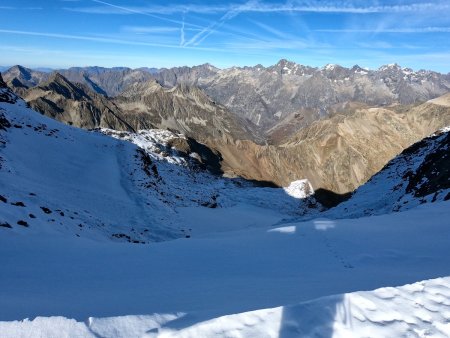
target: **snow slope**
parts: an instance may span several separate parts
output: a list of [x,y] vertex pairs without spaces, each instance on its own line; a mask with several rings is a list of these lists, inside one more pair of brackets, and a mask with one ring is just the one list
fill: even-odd
[[[39,316],[61,316],[83,320],[89,317],[108,317],[130,315],[185,314],[181,319],[164,324],[166,328],[179,330],[210,319],[230,314],[303,302],[325,296],[397,285],[450,275],[450,223],[449,201],[423,205],[408,211],[358,219],[339,220],[321,219],[269,227],[205,234],[197,238],[173,240],[149,245],[135,245],[128,243],[97,242],[89,239],[50,235],[44,236],[3,231],[0,241],[0,255],[3,259],[0,283],[0,320],[14,320]],[[229,222],[235,221],[230,215]]]
[[[264,216],[281,219],[285,216],[279,212],[295,214],[303,209],[301,200],[289,196],[282,189],[258,188],[242,180],[223,179],[195,166],[196,160],[189,156],[183,157],[166,144],[172,138],[182,136],[162,131],[144,131],[137,134],[128,134],[128,140],[139,146],[95,132],[90,132],[67,126],[36,113],[7,89],[0,90],[7,99],[0,100],[0,114],[5,122],[0,134],[2,142],[0,150],[1,162],[0,181],[1,185],[0,220],[3,230],[35,232],[64,232],[73,236],[144,243],[197,235],[196,225],[185,221],[190,211],[185,208],[238,208],[245,204],[255,211],[248,219],[247,226],[256,225]],[[201,232],[222,230],[218,227],[200,225]],[[161,155],[162,149],[170,152],[165,156]]]

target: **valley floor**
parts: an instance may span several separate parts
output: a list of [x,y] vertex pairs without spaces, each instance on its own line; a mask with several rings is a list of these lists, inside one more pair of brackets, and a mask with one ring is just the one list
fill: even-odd
[[[403,287],[345,295],[351,292],[397,286],[450,275],[450,201],[419,206],[408,211],[356,219],[319,219],[287,224],[282,221],[283,215],[255,207],[248,208],[246,213],[236,207],[229,209],[180,209],[189,228],[198,235],[189,238],[143,245],[126,243],[117,243],[53,234],[42,236],[24,231],[0,230],[0,254],[2,261],[0,284],[0,329],[2,337],[41,336],[48,337],[106,337],[165,336],[202,337],[209,336],[245,337],[350,336],[444,336],[450,332],[449,277]],[[215,223],[220,223],[220,231],[210,231]],[[230,315],[259,309],[268,309],[237,315]]]

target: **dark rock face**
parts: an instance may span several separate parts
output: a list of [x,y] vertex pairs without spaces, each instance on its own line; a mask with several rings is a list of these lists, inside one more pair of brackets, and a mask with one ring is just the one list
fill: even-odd
[[0,73],[0,88],[6,88],[7,86],[2,77]]
[[[17,96],[13,93],[12,92],[4,81],[0,73],[0,102],[13,103],[17,102]],[[4,129],[8,127],[9,127],[9,123],[3,115],[0,115],[0,129]]]
[[373,215],[404,210],[425,203],[448,200],[450,196],[450,131],[439,131],[431,136],[421,140],[405,150],[393,159],[377,173],[365,184],[357,189],[348,200],[337,206],[334,214],[342,217],[360,217],[366,215]]
[[99,128],[107,128],[121,130],[134,131],[133,127],[125,121],[119,108],[118,108],[105,97],[92,91],[83,85],[79,84],[73,84],[59,73],[55,73],[45,82],[36,87],[27,90],[23,92],[22,96],[29,104],[33,109],[45,115],[65,123],[79,127],[88,129]]
[[428,143],[434,140],[440,140],[431,153],[428,153],[415,171],[411,170],[404,174],[404,178],[409,182],[406,188],[407,193],[412,194],[416,197],[424,197],[438,192],[443,190],[450,189],[450,132],[448,132],[443,135],[437,135],[415,144],[412,150],[408,150],[403,153],[405,156],[407,153],[420,154],[420,150],[426,147]]

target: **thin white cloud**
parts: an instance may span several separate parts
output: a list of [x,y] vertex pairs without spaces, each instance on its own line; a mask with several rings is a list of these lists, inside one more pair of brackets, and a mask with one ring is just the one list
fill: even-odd
[[41,10],[44,8],[40,7],[22,7],[4,6],[0,6],[0,10]]
[[132,13],[149,14],[163,14],[167,15],[187,12],[192,13],[207,14],[228,13],[239,6],[241,12],[277,13],[278,12],[306,12],[329,13],[351,13],[356,14],[379,13],[427,12],[430,11],[438,12],[450,9],[450,4],[444,1],[438,2],[420,2],[408,4],[390,5],[371,5],[361,6],[348,1],[289,1],[285,3],[276,3],[250,2],[243,4],[213,5],[195,5],[191,4],[183,5],[172,5],[164,6],[158,5],[142,7],[126,7],[114,5],[97,0],[91,0],[101,4],[105,4],[110,7],[81,7],[67,8],[68,10],[98,14],[128,14]]
[[450,33],[450,27],[424,27],[420,28],[386,28],[378,29],[380,28],[368,29],[320,29],[315,31],[319,32],[338,33],[440,33],[438,32],[445,33]]
[[358,6],[346,1],[334,1],[330,2],[324,1],[317,1],[304,5],[297,3],[299,2],[288,3],[284,5],[263,4],[256,8],[249,8],[248,11],[261,12],[307,12],[330,13],[350,13],[357,14],[380,13],[392,13],[411,12],[434,11],[438,11],[448,9],[450,8],[450,4],[446,3],[427,2],[399,5],[386,5]]
[[65,39],[76,40],[89,41],[107,43],[129,45],[142,46],[161,47],[172,48],[179,47],[173,45],[147,42],[133,41],[113,38],[109,38],[80,35],[64,34],[55,33],[39,32],[30,31],[10,30],[0,29],[0,33],[20,35],[36,36],[45,37]]
[[261,22],[253,20],[249,20],[250,22],[275,36],[281,38],[285,39],[289,36],[288,35],[285,31],[281,31],[277,29],[270,25],[265,24]]
[[183,46],[185,43],[185,15],[183,12],[182,23],[180,30],[180,46]]
[[143,34],[156,34],[167,33],[176,32],[179,30],[177,27],[157,26],[123,26],[121,29],[125,32]]
[[[191,5],[176,5],[162,6],[158,5],[148,6],[119,6],[108,3],[106,6],[74,7],[63,9],[79,12],[95,14],[156,14],[167,15],[185,13],[214,14],[229,11],[231,7],[227,5],[221,6],[213,6]],[[102,1],[93,1],[102,4],[106,4]]]
[[295,51],[304,50],[322,50],[335,49],[335,47],[325,43],[319,43],[297,38],[298,39],[278,39],[264,40],[249,42],[230,42],[225,44],[226,47],[232,49],[237,50],[253,50],[266,51],[273,50],[273,51],[280,50],[297,50]]
[[243,5],[232,8],[223,15],[218,21],[214,22],[205,28],[184,44],[184,46],[194,45],[195,46],[199,45],[203,41],[221,27],[228,21],[240,14],[246,6],[254,6],[258,4],[258,0],[251,0]]
[[[84,35],[77,35],[65,34],[42,32],[29,31],[11,30],[0,29],[0,33],[9,34],[19,35],[36,36],[41,37],[74,40],[87,41],[104,43],[135,46],[152,47],[170,48],[177,49],[182,48],[177,44],[170,44],[135,41],[122,39],[110,37],[88,36]],[[224,48],[216,47],[208,47],[186,46],[186,48],[194,50],[215,52],[226,53],[235,53],[235,51]]]
[[[127,13],[144,15],[164,21],[173,23],[177,24],[181,24],[181,22],[179,21],[153,14],[150,12],[145,11],[137,9],[130,7],[119,6],[108,2],[106,2],[99,0],[90,0],[93,2],[97,3],[102,4],[111,8]],[[75,9],[71,9],[69,10],[73,10]],[[197,25],[193,25],[191,26],[195,26]]]

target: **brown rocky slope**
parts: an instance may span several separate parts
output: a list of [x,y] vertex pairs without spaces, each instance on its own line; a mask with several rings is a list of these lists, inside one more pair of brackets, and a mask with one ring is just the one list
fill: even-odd
[[349,192],[364,183],[390,160],[404,149],[440,128],[450,125],[450,105],[444,105],[449,94],[438,100],[430,101],[403,111],[395,109],[371,108],[358,110],[350,115],[337,115],[329,119],[318,121],[297,133],[286,142],[278,146],[259,146],[250,141],[220,142],[209,140],[209,146],[221,152],[223,159],[222,167],[226,173],[264,181],[272,181],[278,185],[287,186],[291,181],[307,178],[315,189],[322,188],[341,194]]

